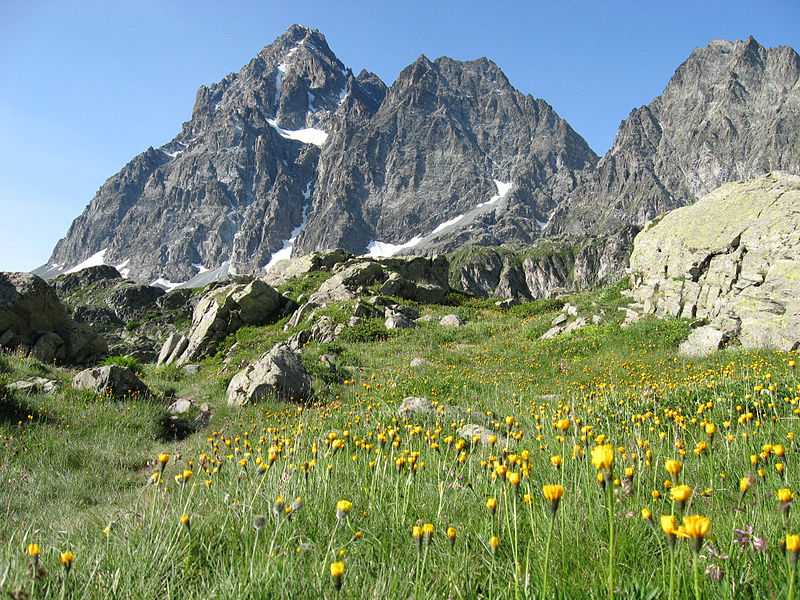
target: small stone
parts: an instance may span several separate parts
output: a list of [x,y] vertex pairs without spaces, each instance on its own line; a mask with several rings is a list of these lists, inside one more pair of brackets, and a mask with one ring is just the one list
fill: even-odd
[[435,409],[430,400],[422,397],[406,397],[398,408],[398,416],[402,417],[409,417],[420,414],[435,414]]
[[444,316],[443,316],[439,322],[443,326],[460,327],[464,327],[465,321],[461,317],[455,314],[449,314]]
[[191,400],[180,398],[170,405],[166,410],[171,414],[183,414],[188,413],[191,409],[193,405]]
[[496,436],[495,445],[499,445],[501,447],[505,446],[506,442],[505,437],[485,427],[472,423],[464,425],[457,430],[458,435],[468,441],[472,441],[476,436],[480,444],[486,446],[490,445],[489,436]]

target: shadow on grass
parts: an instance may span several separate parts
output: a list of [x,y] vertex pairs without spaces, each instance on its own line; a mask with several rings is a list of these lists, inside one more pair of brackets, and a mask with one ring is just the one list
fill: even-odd
[[[18,422],[27,420],[29,415],[36,415],[38,411],[23,398],[2,386],[0,386],[0,424],[17,424]],[[48,416],[40,414],[36,416],[36,421],[52,421]]]

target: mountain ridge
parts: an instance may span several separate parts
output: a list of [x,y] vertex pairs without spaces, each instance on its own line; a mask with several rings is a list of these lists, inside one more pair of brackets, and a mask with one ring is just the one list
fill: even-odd
[[87,259],[115,264],[129,278],[170,287],[200,277],[223,278],[230,273],[261,273],[278,258],[340,247],[357,254],[432,254],[452,251],[465,246],[527,246],[541,239],[608,235],[627,225],[639,226],[657,214],[685,204],[715,184],[776,169],[798,172],[800,142],[790,136],[800,128],[800,57],[788,46],[766,50],[751,37],[743,41],[712,40],[705,48],[695,48],[652,103],[633,110],[620,127],[611,149],[601,159],[545,100],[519,93],[497,65],[485,57],[469,61],[419,56],[388,88],[378,76],[362,69],[357,76],[336,57],[320,32],[294,24],[237,72],[198,90],[191,118],[171,142],[138,155],[104,184],[55,249],[48,264],[34,271],[47,277]]

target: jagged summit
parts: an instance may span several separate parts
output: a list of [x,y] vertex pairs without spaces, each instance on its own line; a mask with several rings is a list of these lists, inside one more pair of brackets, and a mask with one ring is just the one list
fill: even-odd
[[800,161],[800,57],[788,46],[766,49],[750,37],[739,41],[713,40],[707,46],[695,49],[678,68],[663,92],[648,105],[634,110],[620,126],[612,148],[601,160],[592,178],[576,190],[558,210],[548,233],[580,234],[588,230],[597,233],[608,232],[626,223],[641,225],[659,214],[695,200],[727,182],[756,177],[774,170],[799,171]]
[[[416,236],[429,236],[423,252],[462,242],[446,241],[466,226],[485,242],[497,243],[513,237],[523,243],[535,239],[547,214],[597,160],[586,144],[547,104],[516,92],[498,67],[486,59],[462,62],[443,57],[432,62],[423,56],[405,69],[389,89],[377,75],[363,69],[357,77],[335,56],[320,32],[294,24],[245,66],[212,85],[199,87],[191,118],[173,140],[158,149],[149,149],[108,180],[57,247],[45,272],[58,273],[86,260],[116,265],[133,279],[169,286],[200,276],[205,279],[230,273],[263,273],[265,267],[292,253],[339,246],[360,254],[381,247],[388,253]],[[469,223],[452,221],[470,213]]]

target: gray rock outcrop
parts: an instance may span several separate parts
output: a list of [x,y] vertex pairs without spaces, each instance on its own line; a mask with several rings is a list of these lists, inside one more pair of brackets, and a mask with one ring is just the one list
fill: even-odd
[[647,226],[636,238],[630,264],[633,299],[641,305],[649,304],[656,315],[707,319],[719,332],[736,337],[745,347],[772,347],[790,351],[800,345],[800,233],[800,176],[783,173],[772,173],[760,178],[728,184],[705,196],[695,204],[675,210]]
[[31,394],[35,393],[40,394],[53,394],[59,391],[62,387],[62,383],[56,380],[34,376],[23,380],[10,383],[6,387],[9,389]]
[[180,365],[198,360],[216,351],[218,344],[229,335],[245,325],[259,325],[265,323],[282,309],[286,300],[262,280],[255,279],[247,283],[233,283],[210,291],[199,301],[194,311],[191,329],[187,335],[174,334],[167,339],[159,355],[159,363]]
[[116,397],[130,397],[142,395],[148,396],[152,394],[149,389],[130,368],[117,365],[108,365],[84,370],[75,375],[72,382],[73,388],[89,390],[101,395],[108,395]]
[[455,314],[449,314],[442,317],[439,322],[439,325],[459,328],[465,326],[465,321],[459,316]]
[[143,285],[123,278],[114,267],[100,265],[52,278],[49,282],[76,322],[93,327],[108,342],[110,355],[131,355],[146,363],[154,360],[165,337],[176,331],[175,321],[191,316],[192,307],[196,300],[188,290],[177,290],[167,293],[160,287]]
[[293,350],[286,344],[277,344],[267,353],[255,362],[236,374],[232,379],[226,391],[228,404],[240,406],[252,402],[256,402],[268,397],[273,397],[289,401],[297,401],[308,400],[311,393],[312,379],[303,365],[299,352]]
[[89,327],[75,322],[69,315],[52,288],[38,276],[28,273],[12,273],[0,272],[0,346],[30,354],[44,362],[58,361],[73,364],[90,364],[105,354],[108,348],[106,342]]
[[703,357],[723,347],[726,340],[726,334],[712,326],[703,326],[693,330],[685,341],[679,346],[679,353],[685,356],[692,357]]

